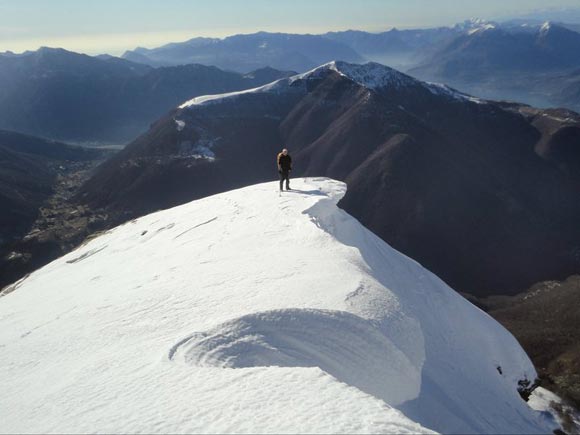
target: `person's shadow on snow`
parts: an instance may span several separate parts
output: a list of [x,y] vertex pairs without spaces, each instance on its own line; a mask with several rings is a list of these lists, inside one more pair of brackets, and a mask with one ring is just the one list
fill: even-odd
[[283,192],[288,193],[298,193],[302,194],[311,195],[325,196],[327,195],[323,192],[319,190],[308,190],[308,191],[296,189],[292,189],[290,190],[286,190]]

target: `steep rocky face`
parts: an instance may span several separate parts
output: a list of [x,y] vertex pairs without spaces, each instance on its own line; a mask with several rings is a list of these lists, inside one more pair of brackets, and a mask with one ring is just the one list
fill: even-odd
[[513,333],[533,360],[541,379],[542,385],[556,392],[573,403],[576,407],[580,409],[580,348],[578,344],[580,327],[577,312],[580,301],[580,276],[576,275],[561,281],[548,281],[535,284],[525,292],[514,296],[495,296],[479,299],[469,298],[475,303],[488,312]]
[[580,203],[575,159],[580,118],[572,112],[543,111],[524,106],[478,100],[442,86],[423,83],[391,69],[375,64],[358,66],[337,62],[251,91],[192,99],[154,125],[152,129],[100,168],[81,191],[80,200],[95,207],[105,207],[121,220],[235,187],[276,177],[274,155],[284,145],[291,150],[295,163],[295,175],[324,175],[347,181],[349,190],[340,205],[388,242],[425,265],[460,290],[481,294],[516,291],[542,279],[569,275],[580,268]]

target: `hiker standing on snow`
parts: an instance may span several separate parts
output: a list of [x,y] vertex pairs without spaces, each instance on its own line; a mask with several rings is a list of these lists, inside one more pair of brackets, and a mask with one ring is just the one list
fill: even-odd
[[283,183],[286,179],[286,190],[291,190],[289,184],[289,173],[292,169],[292,160],[289,154],[287,149],[283,149],[281,153],[278,154],[277,159],[277,164],[278,170],[280,177],[280,191],[284,190],[283,189]]

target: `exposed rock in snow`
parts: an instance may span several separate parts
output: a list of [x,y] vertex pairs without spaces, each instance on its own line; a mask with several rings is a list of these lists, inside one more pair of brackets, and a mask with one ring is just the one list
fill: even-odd
[[186,123],[184,121],[175,119],[175,122],[177,127],[177,131],[183,131],[184,127],[185,129]]
[[190,141],[185,141],[180,144],[179,155],[181,157],[190,157],[196,159],[203,159],[211,161],[215,161],[215,154],[212,149],[215,141],[207,138],[203,138],[194,143]]

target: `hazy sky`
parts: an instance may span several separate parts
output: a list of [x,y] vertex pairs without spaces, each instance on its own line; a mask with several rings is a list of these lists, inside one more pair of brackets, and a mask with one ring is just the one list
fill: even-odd
[[44,46],[59,47],[91,54],[105,53],[118,54],[138,46],[154,47],[170,42],[183,41],[195,36],[210,36],[221,37],[238,33],[251,33],[259,30],[304,33],[321,33],[331,30],[358,29],[372,31],[386,30],[392,27],[406,28],[451,25],[471,17],[479,17],[489,19],[521,15],[537,9],[580,7],[580,0],[341,0],[93,0],[0,0],[0,51],[9,50],[19,52]]

